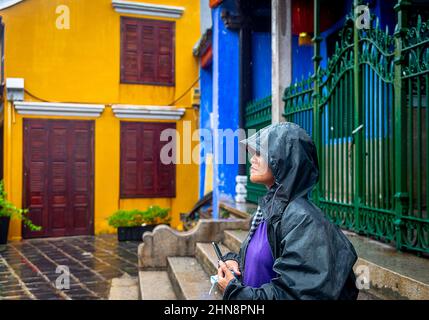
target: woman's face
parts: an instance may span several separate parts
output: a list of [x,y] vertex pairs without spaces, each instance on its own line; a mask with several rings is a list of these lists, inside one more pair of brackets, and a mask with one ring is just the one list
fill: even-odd
[[250,178],[251,182],[265,185],[269,188],[274,184],[275,180],[271,170],[268,165],[264,158],[257,153],[253,153],[253,154],[250,160],[251,165],[250,172]]

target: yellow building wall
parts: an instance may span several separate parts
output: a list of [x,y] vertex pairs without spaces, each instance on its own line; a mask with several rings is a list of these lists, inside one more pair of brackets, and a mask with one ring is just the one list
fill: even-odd
[[[144,209],[153,204],[171,208],[173,227],[179,227],[180,212],[188,212],[198,199],[198,164],[177,164],[176,169],[176,198],[136,199],[119,199],[120,148],[119,119],[114,116],[110,104],[158,105],[168,105],[183,94],[198,79],[198,64],[192,53],[192,48],[200,36],[199,21],[199,0],[170,0],[156,1],[146,0],[141,2],[181,6],[186,8],[182,17],[178,19],[166,19],[176,21],[175,74],[176,85],[172,87],[120,84],[120,16],[131,16],[143,18],[158,19],[162,18],[137,15],[121,14],[114,11],[110,0],[26,0],[19,4],[0,11],[5,27],[5,77],[15,77],[24,78],[26,91],[25,101],[36,101],[90,103],[106,104],[105,111],[95,121],[95,156],[94,225],[96,234],[115,231],[108,226],[106,218],[116,210],[137,208]],[[4,158],[5,186],[10,200],[18,206],[22,205],[23,143],[23,117],[15,112],[10,103],[6,103],[4,111]],[[182,138],[182,121],[191,121],[192,129],[196,129],[197,117],[191,106],[191,92],[184,96],[173,105],[187,110],[182,119],[177,122],[177,128]],[[63,4],[70,8],[70,30],[60,30],[56,28],[56,7]],[[20,221],[13,220],[10,226],[9,239],[21,239],[21,226]],[[192,142],[191,148],[197,147],[198,142]],[[40,118],[35,116],[25,117]]]

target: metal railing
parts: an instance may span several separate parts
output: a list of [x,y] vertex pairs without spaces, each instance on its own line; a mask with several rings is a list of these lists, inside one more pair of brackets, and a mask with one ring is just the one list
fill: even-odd
[[[245,112],[245,130],[252,129],[258,130],[270,124],[271,124],[271,115],[272,113],[271,108],[272,104],[271,95],[259,100],[253,101],[247,104]],[[266,190],[265,186],[258,184],[253,184],[248,177],[247,184],[247,195],[246,199],[250,202],[257,203],[259,198],[265,194]],[[249,168],[250,166],[249,161],[247,161],[247,172],[249,172]]]
[[[429,200],[429,158],[427,154],[429,147],[429,115],[426,111],[429,104],[429,21],[425,22],[419,17],[415,26],[407,28],[408,1],[399,0],[395,7],[398,17],[397,25],[393,34],[379,27],[378,19],[373,17],[369,29],[355,28],[355,17],[347,16],[343,27],[339,32],[339,37],[334,54],[330,57],[326,68],[320,67],[320,36],[316,25],[314,41],[314,75],[292,85],[285,90],[283,99],[285,103],[284,115],[287,121],[298,123],[311,134],[317,146],[321,173],[320,180],[312,195],[314,200],[334,223],[342,227],[389,242],[395,243],[398,249],[407,249],[419,252],[429,253],[429,219],[427,211]],[[318,1],[315,1],[315,14],[318,9]]]

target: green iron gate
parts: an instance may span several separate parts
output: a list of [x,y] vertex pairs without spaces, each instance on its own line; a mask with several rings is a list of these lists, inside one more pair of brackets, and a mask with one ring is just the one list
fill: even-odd
[[429,252],[429,218],[427,207],[429,200],[429,158],[427,153],[429,149],[429,116],[427,112],[429,104],[429,21],[422,22],[420,15],[415,26],[404,30],[404,37],[400,39],[402,48],[401,55],[404,67],[397,73],[402,76],[397,85],[401,91],[397,98],[397,103],[403,107],[399,116],[402,124],[401,130],[403,142],[400,156],[403,157],[402,162],[406,164],[406,170],[398,169],[396,173],[406,192],[404,213],[401,217],[401,232],[399,236],[401,247]]
[[[320,66],[320,37],[317,22],[315,28],[314,46],[315,54],[313,60],[315,73],[312,77],[293,84],[284,91],[285,120],[300,124],[312,135],[318,149],[321,173],[320,180],[312,195],[314,200],[334,223],[345,228],[389,242],[394,242],[398,249],[407,249],[419,252],[429,253],[429,219],[427,211],[429,200],[429,158],[426,153],[429,148],[429,117],[426,112],[429,102],[429,22],[422,22],[420,16],[415,26],[407,28],[406,11],[409,7],[409,1],[399,0],[395,7],[398,17],[398,22],[394,33],[380,29],[378,19],[373,18],[370,29],[357,29],[353,15],[347,17],[344,26],[339,32],[335,52],[328,60],[326,69]],[[315,1],[315,14],[320,10],[318,1]]]

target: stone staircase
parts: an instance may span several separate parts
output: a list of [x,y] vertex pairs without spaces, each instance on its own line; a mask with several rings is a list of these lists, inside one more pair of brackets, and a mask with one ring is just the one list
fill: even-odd
[[[211,286],[210,279],[210,275],[217,274],[217,258],[211,244],[206,242],[196,242],[195,257],[167,257],[167,270],[163,271],[139,271],[139,278],[140,298],[146,300],[222,300],[222,295],[216,287],[210,296],[208,293]],[[229,251],[238,252],[241,244],[247,234],[247,230],[225,230],[223,240],[219,247],[224,254]],[[371,300],[388,299],[391,297],[372,291],[362,291],[359,296],[359,300]]]
[[[210,242],[197,242],[195,248],[195,257],[183,256],[167,257],[167,269],[159,271],[139,271],[139,279],[140,295],[143,300],[218,300],[222,299],[222,295],[216,287],[210,295],[208,294],[211,286],[210,279],[210,275],[217,274],[217,258]],[[236,230],[224,230],[224,239],[220,245],[222,253],[230,251],[238,252],[239,247],[247,234],[247,231],[238,229]]]
[[[177,232],[165,226],[159,226],[149,233],[145,233],[142,243],[139,247],[139,295],[142,300],[197,300],[217,300],[222,299],[222,295],[217,289],[213,290],[212,295],[208,295],[211,286],[210,275],[217,274],[217,258],[211,244],[212,240],[219,243],[223,254],[229,251],[238,252],[242,242],[248,234],[249,220],[243,216],[235,218],[215,221],[211,220],[200,220],[195,229],[188,232]],[[406,253],[400,252],[389,246],[349,232],[345,232],[355,248],[359,257],[354,267],[357,277],[363,268],[369,270],[370,289],[361,290],[358,300],[365,300],[429,299],[429,260]]]
[[[217,274],[217,258],[211,244],[206,242],[196,242],[195,257],[167,257],[167,271],[139,271],[140,295],[143,300],[222,300],[222,294],[215,288],[210,296],[208,293],[211,287],[210,280],[210,275]],[[224,254],[229,251],[238,252],[241,244],[247,234],[247,230],[225,230],[223,233],[223,240],[219,247]],[[388,297],[372,292],[360,292],[359,300],[370,300],[387,299]]]

